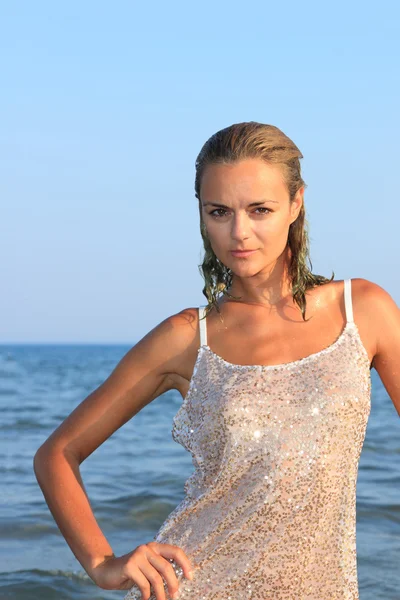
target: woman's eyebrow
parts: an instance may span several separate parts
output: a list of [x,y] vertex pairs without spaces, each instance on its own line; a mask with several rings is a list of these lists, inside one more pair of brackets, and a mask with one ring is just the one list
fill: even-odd
[[[278,203],[278,201],[270,199],[264,199],[266,200],[255,201],[248,204],[249,208],[251,206],[258,206],[263,204],[267,202]],[[214,202],[204,202],[202,206],[206,206],[210,205],[219,207],[224,208],[229,208],[229,207],[223,204]]]

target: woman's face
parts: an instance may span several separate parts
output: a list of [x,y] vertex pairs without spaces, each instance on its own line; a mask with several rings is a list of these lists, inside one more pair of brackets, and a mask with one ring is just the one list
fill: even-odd
[[[297,217],[301,208],[303,197],[303,187],[298,193],[294,201],[290,203],[289,194],[278,166],[269,165],[260,159],[246,159],[232,164],[212,164],[207,166],[202,177],[200,193],[203,219],[213,251],[221,262],[239,276],[250,276],[273,264],[283,252],[287,244],[289,226]],[[234,256],[232,250],[255,250],[246,256]]]

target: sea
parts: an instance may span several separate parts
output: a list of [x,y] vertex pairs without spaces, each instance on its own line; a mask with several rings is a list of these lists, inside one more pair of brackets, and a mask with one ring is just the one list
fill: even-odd
[[[104,381],[129,349],[129,345],[9,345],[0,346],[0,586],[0,600],[121,600],[127,592],[102,590],[93,583],[71,551],[51,515],[33,471],[33,458],[36,451],[49,435],[80,402]],[[80,472],[97,521],[117,556],[133,551],[138,545],[151,541],[164,520],[183,498],[185,481],[194,470],[189,453],[171,438],[172,420],[182,401],[180,394],[173,389],[154,400],[117,431],[80,465]],[[400,423],[398,415],[375,369],[371,371],[372,387],[371,411],[359,466],[357,486],[357,560],[360,600],[400,600]]]

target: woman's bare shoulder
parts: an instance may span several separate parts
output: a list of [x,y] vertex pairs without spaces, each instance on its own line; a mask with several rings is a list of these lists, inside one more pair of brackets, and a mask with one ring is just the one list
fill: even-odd
[[364,315],[369,318],[379,318],[379,314],[386,310],[392,310],[396,305],[390,293],[377,283],[364,278],[352,278],[352,296],[353,304],[359,305],[358,306],[360,314]]
[[374,341],[372,366],[376,369],[392,401],[399,416],[400,416],[400,384],[398,374],[398,367],[400,360],[400,309],[396,302],[389,292],[377,283],[362,278],[354,280],[356,300],[364,319],[368,324],[368,329]]
[[165,325],[167,328],[167,335],[169,336],[172,347],[176,352],[183,352],[190,351],[190,348],[198,342],[199,320],[199,313],[197,307],[187,307],[168,317],[165,321]]
[[[351,293],[353,306],[358,307],[359,314],[369,313],[377,309],[377,303],[383,302],[387,301],[390,297],[389,293],[381,286],[374,282],[364,278],[359,278],[351,278]],[[344,283],[344,279],[340,280],[333,280],[325,284],[323,284],[322,289],[327,290],[327,293],[333,292],[331,293],[338,298],[343,295]],[[312,288],[311,292],[315,291],[318,292],[319,288]]]
[[131,368],[138,364],[138,360],[143,361],[145,356],[145,367],[164,379],[164,391],[174,387],[174,376],[184,376],[190,365],[199,345],[198,307],[186,307],[166,317],[140,339],[126,356],[126,360]]
[[[352,281],[352,297],[354,312],[354,318],[360,329],[365,332],[365,337],[372,349],[372,357],[377,354],[379,345],[386,339],[394,334],[395,330],[399,328],[400,310],[390,293],[380,285],[367,279],[361,278],[354,278]],[[376,358],[372,364],[376,367]]]

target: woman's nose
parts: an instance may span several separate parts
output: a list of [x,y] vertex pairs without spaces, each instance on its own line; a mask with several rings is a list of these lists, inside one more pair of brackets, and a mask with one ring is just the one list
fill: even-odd
[[232,223],[231,234],[233,239],[243,239],[248,237],[249,225],[247,216],[243,214],[237,214],[232,218]]

